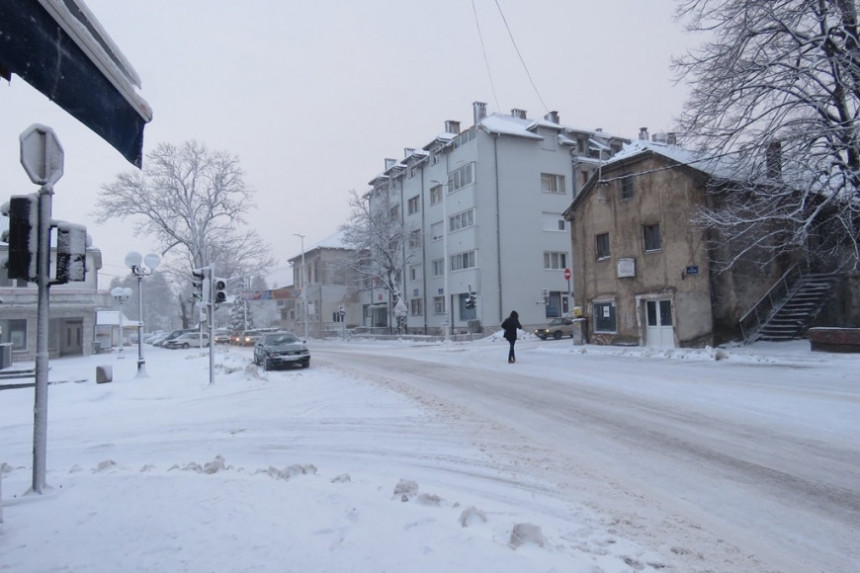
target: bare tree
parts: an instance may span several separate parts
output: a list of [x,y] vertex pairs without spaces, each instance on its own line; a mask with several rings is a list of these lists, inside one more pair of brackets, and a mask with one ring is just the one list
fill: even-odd
[[[719,262],[727,269],[753,252],[762,265],[785,253],[804,254],[813,261],[837,263],[855,269],[860,268],[860,135],[857,122],[860,109],[860,54],[856,6],[854,0],[682,0],[676,14],[693,31],[708,33],[710,39],[701,48],[674,62],[679,78],[688,80],[692,90],[681,121],[688,143],[713,159],[718,157],[720,177],[712,182],[724,191],[720,200],[700,218],[702,223],[717,230],[732,248],[721,250],[731,255]],[[724,184],[726,179],[735,182],[731,191]]]
[[[144,170],[119,174],[114,182],[104,185],[96,205],[96,216],[100,222],[115,218],[135,218],[135,235],[151,236],[158,242],[163,254],[169,256],[166,273],[172,276],[175,283],[188,285],[188,271],[214,263],[217,274],[225,277],[256,273],[273,264],[268,245],[251,229],[247,229],[245,215],[253,207],[251,190],[246,187],[238,158],[225,152],[211,152],[203,145],[193,140],[179,146],[163,143],[148,154]],[[184,308],[190,294],[187,287],[182,287],[179,294],[180,306]]]
[[349,221],[340,228],[343,233],[343,242],[354,250],[347,264],[361,276],[378,282],[388,290],[391,298],[389,309],[390,314],[401,300],[402,271],[411,258],[412,248],[407,248],[407,234],[397,206],[389,205],[386,193],[379,194],[377,200],[373,200],[373,192],[363,196],[352,190],[349,203],[352,210]]

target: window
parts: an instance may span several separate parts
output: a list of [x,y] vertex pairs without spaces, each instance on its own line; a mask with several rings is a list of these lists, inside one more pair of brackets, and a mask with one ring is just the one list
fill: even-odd
[[468,268],[472,268],[476,266],[475,261],[476,260],[475,251],[467,251],[469,252],[460,253],[451,257],[451,270],[454,271]]
[[399,205],[396,205],[391,207],[389,211],[389,215],[391,219],[399,219],[400,215],[400,212]]
[[434,241],[438,240],[443,238],[443,221],[439,221],[431,224],[431,236]]
[[442,185],[437,185],[430,188],[430,205],[436,205],[442,201]]
[[632,176],[626,176],[621,179],[621,200],[631,199],[634,195],[634,189],[633,180]]
[[423,316],[423,299],[419,298],[415,298],[410,300],[410,316]]
[[549,270],[557,270],[567,268],[566,259],[566,252],[544,252],[544,269]]
[[416,195],[408,200],[407,207],[409,215],[417,213],[420,209],[420,205],[419,196]]
[[593,305],[594,327],[595,332],[609,332],[614,333],[616,330],[616,317],[615,304],[611,302],[595,302]]
[[433,298],[434,310],[434,314],[439,315],[444,315],[446,311],[445,310],[445,296],[437,296]]
[[432,261],[432,268],[433,276],[437,277],[444,275],[444,263],[443,259],[437,259]]
[[660,224],[655,224],[651,225],[643,225],[644,243],[645,251],[648,252],[659,251],[662,247],[660,228]]
[[409,232],[408,240],[408,244],[410,248],[417,248],[421,246],[421,230],[413,230]]
[[609,235],[610,234],[606,233],[596,235],[596,257],[598,260],[610,258],[610,248]]
[[461,188],[474,182],[475,181],[474,168],[474,163],[469,163],[451,173],[448,180],[449,186],[448,192],[450,193],[460,189]]
[[419,269],[416,265],[411,265],[409,271],[409,276],[411,281],[413,281],[417,280]]
[[541,191],[551,193],[565,193],[564,175],[541,173]]
[[0,321],[0,327],[2,327],[2,342],[7,343],[12,343],[12,350],[26,350],[27,346],[27,319],[12,319]]
[[451,232],[474,225],[474,210],[471,209],[449,217],[449,231]]

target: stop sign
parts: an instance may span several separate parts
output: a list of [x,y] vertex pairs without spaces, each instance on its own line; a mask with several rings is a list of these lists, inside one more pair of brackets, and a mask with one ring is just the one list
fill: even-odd
[[565,268],[564,271],[564,276],[565,280],[570,280],[571,276],[571,271],[569,268]]
[[49,127],[34,123],[19,136],[20,146],[20,158],[22,166],[34,184],[43,185],[52,185],[60,179],[63,173],[64,152],[54,131]]

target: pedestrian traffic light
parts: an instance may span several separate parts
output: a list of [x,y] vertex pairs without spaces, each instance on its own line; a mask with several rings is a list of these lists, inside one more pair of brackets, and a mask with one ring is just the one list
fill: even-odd
[[192,269],[192,295],[195,300],[202,302],[204,301],[204,285],[205,273],[203,269]]
[[60,285],[69,282],[85,282],[86,266],[87,233],[86,226],[63,222],[57,222],[56,277],[55,282]]
[[9,202],[2,205],[0,212],[9,218],[8,230],[3,232],[2,240],[8,243],[8,255],[5,263],[8,279],[22,279],[28,281],[36,281],[38,277],[37,268],[37,258],[39,207],[39,196],[34,194],[19,196],[12,196]]
[[213,288],[213,302],[217,304],[226,302],[227,298],[226,289],[226,280],[222,278],[217,278],[217,277],[212,280],[214,281]]

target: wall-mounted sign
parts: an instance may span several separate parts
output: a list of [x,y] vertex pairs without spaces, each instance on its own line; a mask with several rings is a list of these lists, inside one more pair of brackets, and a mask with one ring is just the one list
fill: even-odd
[[617,274],[618,278],[635,277],[635,258],[620,258],[617,263]]
[[685,274],[688,275],[695,275],[699,273],[699,267],[694,265],[692,266],[687,266],[685,270]]

